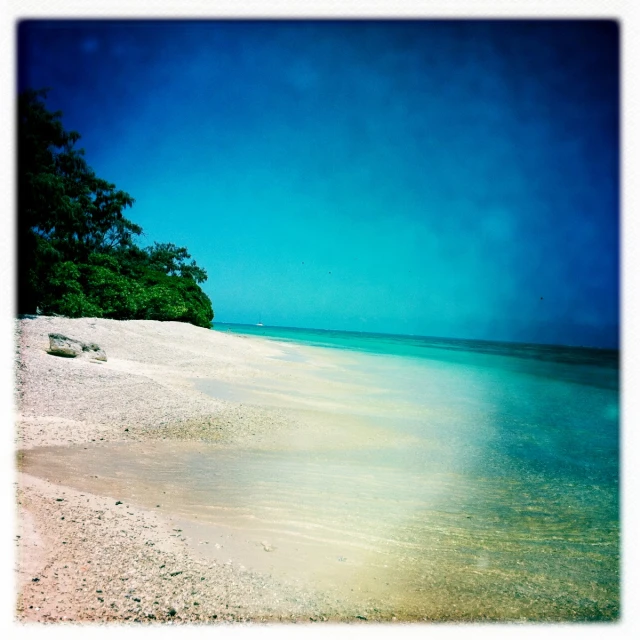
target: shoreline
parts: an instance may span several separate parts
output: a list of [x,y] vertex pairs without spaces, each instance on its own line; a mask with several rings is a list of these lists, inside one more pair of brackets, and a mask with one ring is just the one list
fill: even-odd
[[[470,354],[468,367],[444,360],[406,360],[225,334],[178,323],[84,319],[40,318],[17,321],[19,353],[17,373],[17,424],[18,474],[20,587],[17,616],[20,621],[61,620],[203,622],[247,621],[420,622],[577,622],[615,620],[619,615],[617,514],[612,508],[617,495],[611,464],[598,466],[597,484],[584,478],[580,459],[569,459],[554,438],[562,426],[567,437],[579,438],[575,417],[605,414],[593,422],[601,427],[590,446],[613,452],[616,392],[598,381],[568,379],[559,363],[546,380],[534,363],[521,373],[508,366],[485,368]],[[97,344],[108,354],[105,364],[47,354],[49,332]],[[548,444],[556,466],[543,468],[530,447]],[[578,544],[575,527],[596,517],[600,527],[581,526]],[[573,590],[567,593],[565,579],[572,574]],[[556,554],[553,568],[546,563],[549,553]]]
[[[205,377],[228,382],[251,381],[270,359],[282,356],[283,350],[262,340],[247,340],[175,322],[129,321],[40,317],[16,320],[16,420],[15,427],[17,514],[17,586],[16,619],[22,622],[82,621],[105,622],[213,622],[360,621],[339,603],[241,567],[200,557],[171,525],[172,514],[118,502],[117,498],[75,489],[20,472],[20,458],[39,447],[81,445],[94,448],[108,443],[188,440],[228,446],[257,446],[281,430],[288,431],[294,426],[283,412],[213,398],[197,390],[192,381]],[[105,364],[48,355],[48,333],[60,333],[82,341],[98,343],[108,356]]]

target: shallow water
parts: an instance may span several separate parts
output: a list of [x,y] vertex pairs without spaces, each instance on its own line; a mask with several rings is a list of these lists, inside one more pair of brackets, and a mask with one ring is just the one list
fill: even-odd
[[618,408],[617,369],[608,358],[536,358],[481,351],[434,349],[434,356],[418,358],[289,346],[257,372],[250,386],[218,381],[193,381],[201,391],[250,404],[290,408],[299,428],[259,448],[166,442],[46,448],[25,452],[24,470],[76,487],[112,496],[171,514],[200,554],[270,573],[282,579],[312,584],[352,603],[355,610],[394,613],[399,619],[598,620],[617,618],[619,607]]

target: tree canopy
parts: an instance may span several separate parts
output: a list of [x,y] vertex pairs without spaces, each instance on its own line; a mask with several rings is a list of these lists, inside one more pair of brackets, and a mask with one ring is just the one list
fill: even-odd
[[193,261],[186,248],[170,243],[159,243],[143,248],[136,242],[143,229],[122,215],[123,211],[135,203],[132,197],[109,182],[97,177],[84,158],[84,150],[74,147],[81,136],[75,131],[65,131],[61,121],[62,113],[48,111],[45,104],[46,90],[28,90],[18,97],[18,313],[55,313],[71,317],[89,316],[122,319],[178,320],[209,328],[213,315],[211,301],[199,285],[208,279],[206,272]]

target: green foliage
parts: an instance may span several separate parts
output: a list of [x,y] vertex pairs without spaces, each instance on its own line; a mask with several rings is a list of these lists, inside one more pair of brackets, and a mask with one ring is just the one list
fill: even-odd
[[128,319],[178,320],[209,328],[213,315],[211,301],[198,285],[208,279],[205,270],[197,266],[186,249],[170,243],[154,243],[151,247],[141,248],[134,242],[143,229],[123,216],[122,211],[134,204],[133,198],[110,183],[97,177],[84,160],[84,150],[74,148],[80,134],[63,130],[60,112],[50,113],[45,106],[46,91],[27,91],[19,97],[18,158],[18,312],[33,313],[38,306],[45,313],[57,313],[71,317],[88,316]]
[[147,297],[145,302],[146,314],[146,319],[169,320],[176,320],[193,324],[199,326],[209,326],[213,317],[213,311],[210,300],[193,279],[174,275],[168,275],[149,269],[143,278]]
[[156,269],[170,275],[179,275],[183,277],[192,279],[197,283],[201,283],[207,280],[207,275],[204,269],[198,267],[193,259],[189,264],[184,263],[191,258],[186,248],[178,247],[171,243],[159,243],[155,242],[153,246],[144,250],[148,256],[148,263],[151,268]]

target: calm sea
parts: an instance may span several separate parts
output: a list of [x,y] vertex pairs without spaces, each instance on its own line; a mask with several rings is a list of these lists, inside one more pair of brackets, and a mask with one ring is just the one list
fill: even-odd
[[[403,568],[405,606],[412,591],[415,611],[442,598],[442,618],[477,617],[555,620],[606,620],[619,616],[619,352],[615,350],[303,329],[219,324],[214,329],[328,350],[343,358],[344,380],[360,383],[361,389],[350,389],[345,411],[369,412],[369,418],[396,434],[397,440],[374,452],[350,451],[337,474],[346,487],[356,469],[361,469],[359,484],[337,495],[367,495],[366,503],[353,503],[335,522],[372,510],[360,525],[362,531],[383,530],[386,523],[393,523],[394,563]],[[378,495],[365,480],[366,473],[374,473]],[[397,510],[404,510],[405,528],[397,527]],[[393,565],[387,562],[383,570],[391,574]],[[298,505],[304,492],[297,489]]]
[[[246,335],[254,335],[282,342],[375,354],[461,363],[526,371],[531,374],[550,375],[574,380],[580,383],[606,387],[615,390],[619,388],[619,350],[593,348],[433,337],[284,327],[272,327],[242,324],[215,323],[212,328],[217,331]],[[561,366],[536,366],[533,361]]]

